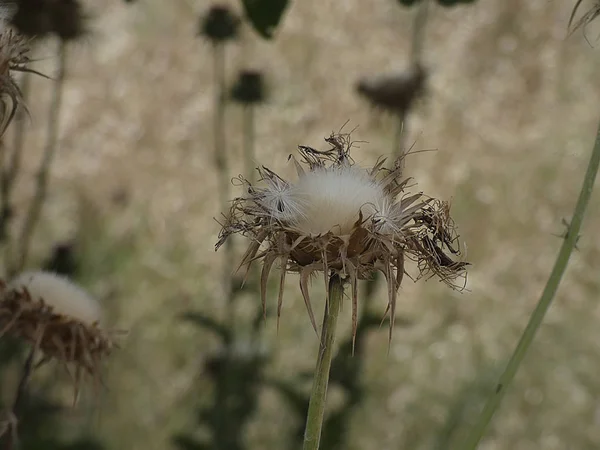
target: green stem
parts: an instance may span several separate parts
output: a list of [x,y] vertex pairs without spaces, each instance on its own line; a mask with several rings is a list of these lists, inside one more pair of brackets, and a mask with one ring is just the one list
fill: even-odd
[[[215,95],[214,114],[214,152],[215,164],[217,169],[219,190],[219,208],[224,210],[227,214],[227,206],[229,199],[229,190],[230,182],[226,146],[225,122],[226,96],[225,61],[225,46],[221,43],[215,43],[213,46]],[[224,263],[222,277],[222,284],[223,294],[226,301],[227,315],[229,320],[233,323],[233,308],[232,271],[235,263],[233,250],[233,239],[228,239],[225,244],[224,255],[225,260]]]
[[576,245],[586,209],[589,202],[600,163],[600,121],[599,123],[595,143],[587,170],[571,222],[552,271],[541,297],[522,335],[520,340],[496,386],[494,392],[489,399],[470,434],[462,446],[458,447],[462,450],[471,450],[476,449],[487,427],[505,394],[534,338],[537,331],[554,297],[562,277],[565,271],[571,254]]
[[40,216],[43,205],[46,199],[50,169],[56,152],[59,130],[59,121],[67,61],[67,44],[62,39],[59,43],[58,56],[58,72],[55,81],[52,100],[50,106],[48,124],[48,133],[45,145],[42,161],[38,170],[36,181],[36,188],[34,196],[27,212],[19,238],[18,244],[18,252],[16,264],[10,268],[9,275],[13,275],[23,269],[26,264],[29,254],[29,250],[32,238]]
[[255,134],[254,119],[254,105],[244,105],[244,158],[246,178],[250,183],[254,182],[255,164],[254,161],[255,157],[254,150],[254,138]]
[[17,429],[18,421],[21,416],[22,411],[21,410],[26,399],[26,394],[27,388],[33,369],[33,364],[35,353],[35,347],[32,347],[24,364],[11,411],[11,419],[16,422],[10,424],[4,442],[3,450],[15,450],[19,448]]
[[411,64],[416,65],[420,64],[424,45],[426,24],[428,19],[429,0],[422,0],[418,6],[413,23],[411,50]]
[[338,275],[334,274],[330,277],[328,290],[329,296],[329,300],[325,307],[324,317],[319,350],[311,394],[309,404],[304,439],[303,450],[317,450],[319,446],[326,402],[327,391],[329,376],[333,353],[337,320],[344,292],[342,279]]

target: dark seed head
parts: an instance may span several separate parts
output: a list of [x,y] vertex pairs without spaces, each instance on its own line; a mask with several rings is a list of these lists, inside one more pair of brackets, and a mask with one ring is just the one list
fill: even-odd
[[54,34],[64,41],[75,40],[85,34],[86,30],[86,20],[81,3],[77,0],[17,0],[17,11],[11,22],[21,34],[32,37],[43,38],[50,34]]
[[418,66],[404,73],[380,75],[361,79],[356,86],[356,91],[368,100],[375,106],[396,113],[403,114],[411,108],[415,100],[425,93],[427,77],[427,72],[420,66]]
[[216,43],[221,43],[226,41],[235,39],[237,36],[240,23],[240,20],[227,6],[216,5],[211,7],[205,15],[200,19],[199,30],[199,34]]
[[53,27],[52,22],[52,16],[49,9],[47,0],[17,0],[17,10],[10,23],[18,30],[20,34],[28,37],[43,38],[52,32]]
[[232,88],[231,95],[234,100],[243,104],[253,104],[265,102],[266,93],[262,74],[258,71],[247,70],[240,72],[238,79]]
[[62,0],[52,2],[52,8],[53,30],[62,40],[66,41],[75,40],[85,34],[86,30],[86,17],[84,16],[82,7],[78,0]]

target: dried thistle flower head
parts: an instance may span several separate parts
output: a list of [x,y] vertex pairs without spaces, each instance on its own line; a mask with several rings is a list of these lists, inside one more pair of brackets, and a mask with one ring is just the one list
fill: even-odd
[[25,340],[43,353],[45,362],[52,359],[62,362],[68,370],[73,366],[75,373],[70,372],[74,380],[76,396],[82,375],[86,373],[99,380],[101,360],[110,354],[114,344],[101,327],[101,309],[97,301],[82,289],[65,278],[48,272],[35,271],[21,274],[8,284],[0,283],[0,336],[7,334]]
[[231,95],[234,100],[241,104],[250,105],[264,102],[266,95],[264,82],[262,73],[260,71],[252,70],[245,70],[240,72],[237,80],[232,89]]
[[24,39],[15,33],[0,19],[0,138],[14,117],[19,106],[23,106],[21,93],[11,74],[16,71],[27,72],[36,72],[27,68],[27,66],[30,61],[27,55],[29,51],[29,47]]
[[353,336],[356,332],[358,304],[357,280],[369,278],[376,271],[382,272],[387,282],[388,302],[386,313],[390,313],[390,340],[394,324],[397,293],[405,273],[405,259],[416,261],[420,277],[437,276],[453,288],[458,277],[463,276],[468,263],[457,260],[460,253],[448,203],[425,196],[421,193],[408,194],[409,179],[403,179],[400,161],[390,170],[384,167],[384,159],[368,171],[355,166],[349,154],[352,146],[348,135],[333,135],[325,140],[332,146],[329,150],[320,151],[307,147],[299,147],[301,161],[292,158],[298,173],[296,182],[288,182],[266,167],[259,168],[261,186],[253,185],[243,178],[239,178],[247,194],[234,200],[216,245],[217,250],[232,234],[239,233],[249,238],[251,242],[240,264],[248,269],[252,262],[262,259],[261,298],[265,309],[267,280],[273,264],[278,261],[280,265],[280,284],[277,315],[279,320],[286,272],[300,273],[300,287],[313,327],[317,330],[308,290],[308,281],[312,274],[322,272],[326,280],[334,272],[351,282]]
[[368,100],[376,107],[398,114],[403,114],[411,108],[415,101],[424,94],[427,80],[427,73],[422,66],[418,65],[405,72],[393,74],[385,74],[363,78],[357,83],[356,88],[357,92]]
[[216,44],[237,38],[240,21],[237,15],[231,11],[229,7],[222,5],[214,5],[200,18],[199,35],[203,36]]

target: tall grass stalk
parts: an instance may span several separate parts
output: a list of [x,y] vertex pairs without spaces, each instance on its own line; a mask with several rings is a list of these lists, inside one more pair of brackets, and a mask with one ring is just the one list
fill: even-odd
[[333,353],[337,320],[344,292],[342,279],[335,273],[329,280],[328,293],[329,299],[326,303],[317,361],[309,404],[304,439],[303,450],[318,450],[320,442],[327,396],[327,390]]
[[62,98],[67,62],[67,42],[61,38],[59,42],[58,55],[58,67],[49,111],[48,126],[48,132],[42,159],[36,178],[35,193],[26,215],[18,240],[16,261],[10,269],[10,276],[20,272],[26,265],[33,233],[38,222],[43,204],[46,198],[49,174],[51,166],[55,156],[58,139]]
[[[414,69],[422,64],[422,56],[425,43],[425,32],[429,14],[429,0],[422,0],[419,4],[413,20],[412,29],[410,59],[410,64]],[[408,108],[398,115],[396,125],[396,129],[393,144],[393,161],[402,156],[406,150],[406,122],[412,108]],[[404,166],[404,157],[401,161]]]
[[244,144],[244,161],[246,177],[251,184],[255,181],[255,171],[254,167],[255,153],[255,131],[254,110],[255,108],[252,104],[243,106],[243,122]]
[[553,300],[572,253],[577,243],[579,233],[592,192],[594,183],[600,163],[600,122],[599,120],[595,143],[572,219],[552,271],[538,303],[532,314],[526,327],[504,371],[495,387],[476,423],[464,443],[458,449],[463,450],[471,450],[476,449],[515,375],[527,352],[545,315]]

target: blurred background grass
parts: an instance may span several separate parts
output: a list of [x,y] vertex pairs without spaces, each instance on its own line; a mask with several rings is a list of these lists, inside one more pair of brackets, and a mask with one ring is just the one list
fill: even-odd
[[[429,95],[412,113],[406,141],[419,149],[437,149],[407,158],[407,170],[425,193],[451,201],[455,218],[471,264],[466,293],[452,292],[435,282],[403,283],[397,311],[404,320],[387,353],[387,329],[375,329],[365,337],[362,377],[366,394],[351,415],[346,449],[449,449],[465,435],[522,330],[548,276],[564,232],[578,192],[598,120],[600,60],[593,25],[587,31],[591,44],[579,33],[565,40],[572,3],[553,0],[479,0],[469,7],[431,8],[423,59],[431,74]],[[32,266],[40,265],[57,243],[75,239],[80,281],[105,303],[112,325],[130,332],[106,368],[106,388],[98,398],[86,391],[81,405],[65,417],[65,428],[89,431],[111,449],[170,449],[172,435],[197,428],[197,404],[209,404],[215,386],[205,368],[222,343],[214,335],[178,318],[191,309],[221,320],[227,310],[219,284],[219,266],[224,254],[213,252],[219,229],[213,218],[220,214],[213,157],[212,116],[213,89],[210,45],[195,37],[198,16],[210,6],[207,1],[141,0],[130,6],[116,0],[87,1],[93,33],[70,51],[57,158],[52,170],[49,195],[33,244]],[[391,151],[396,121],[374,110],[353,92],[358,78],[407,67],[413,13],[392,0],[361,1],[293,1],[273,41],[262,41],[246,24],[227,52],[228,82],[233,82],[239,69],[263,70],[270,89],[269,101],[256,111],[256,159],[285,175],[294,173],[286,158],[299,144],[322,148],[324,138],[347,122],[354,139],[363,141],[352,157],[366,167]],[[600,333],[598,308],[600,253],[600,201],[595,192],[576,253],[545,323],[481,449],[595,449],[600,447]],[[244,352],[269,352],[263,370],[266,378],[292,380],[301,372],[312,370],[317,343],[293,275],[289,277],[279,333],[272,317],[256,339],[249,325],[259,300],[249,293],[241,294],[236,306],[237,346]],[[248,449],[286,448],[298,424],[293,411],[275,388],[263,386],[242,440]],[[15,197],[16,227],[30,198],[43,143],[50,81],[35,77],[32,87],[24,166]],[[241,107],[228,106],[227,136],[232,178],[243,171]],[[51,74],[54,66],[53,41],[36,48],[36,69]],[[382,315],[387,301],[385,292],[378,289],[371,310]],[[344,335],[350,330],[350,310],[344,308],[341,325]],[[332,408],[343,399],[343,391],[331,391]],[[322,279],[313,282],[315,300],[322,290]],[[238,2],[228,2],[238,12]]]

